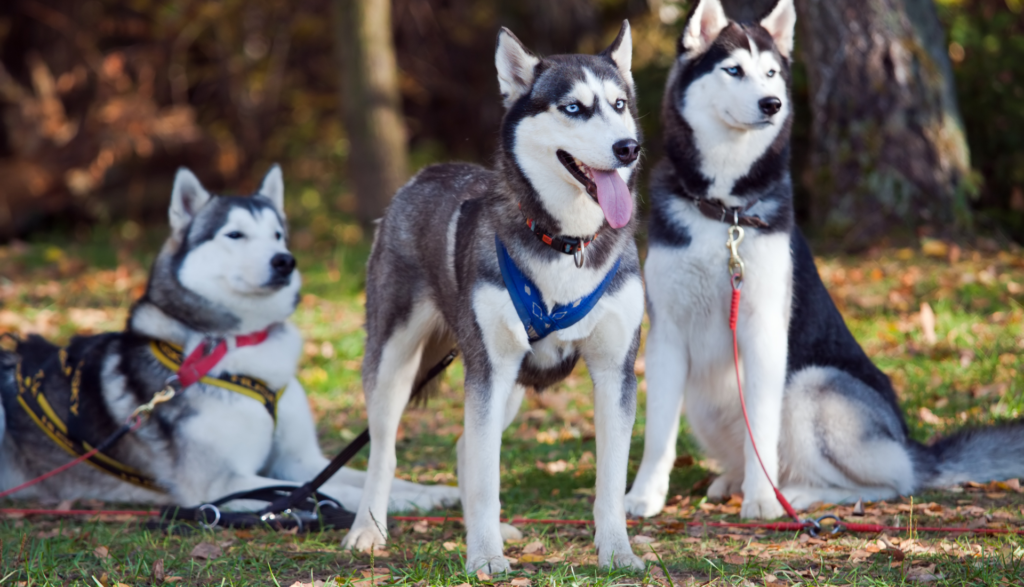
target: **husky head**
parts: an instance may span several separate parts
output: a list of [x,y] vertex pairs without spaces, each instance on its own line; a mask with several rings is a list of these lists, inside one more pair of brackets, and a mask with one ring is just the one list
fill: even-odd
[[276,164],[268,172],[258,192],[251,196],[214,196],[207,192],[193,173],[184,167],[178,171],[173,188],[169,213],[171,233],[155,264],[143,303],[150,302],[168,316],[199,332],[213,334],[235,334],[256,331],[286,319],[294,310],[301,282],[294,259],[287,247],[287,231],[283,206],[284,187],[281,169]]
[[678,58],[669,77],[663,108],[668,153],[685,188],[692,194],[715,198],[730,206],[743,205],[744,196],[756,195],[787,173],[789,136],[792,118],[790,94],[790,60],[796,16],[793,0],[779,0],[769,13],[755,23],[737,23],[727,18],[720,0],[699,0],[692,10],[678,43]]
[[630,187],[640,152],[631,64],[631,36],[628,21],[624,21],[619,34],[609,47],[598,55],[559,55],[541,58],[534,55],[507,29],[503,28],[497,38],[496,61],[499,85],[507,111],[501,129],[502,148],[499,158],[510,188],[527,215],[539,219],[546,228],[570,236],[594,235],[606,221],[614,230],[626,226],[631,222],[634,203]]

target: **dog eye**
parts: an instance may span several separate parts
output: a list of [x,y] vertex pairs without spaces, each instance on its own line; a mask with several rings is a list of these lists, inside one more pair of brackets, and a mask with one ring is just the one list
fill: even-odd
[[238,231],[233,231],[231,232],[226,234],[225,236],[233,240],[237,240],[243,238],[244,234]]
[[280,241],[282,237],[282,233],[279,231],[277,232],[275,232],[275,236],[276,240]]
[[564,111],[569,114],[575,114],[580,112],[580,107],[578,103],[573,103],[563,107]]
[[743,75],[743,71],[741,67],[737,66],[731,66],[733,67],[723,68],[723,70],[729,75],[735,77],[740,77]]
[[767,72],[767,77],[769,77],[770,78],[775,76],[776,72],[776,70],[772,69]]
[[623,110],[626,104],[625,100],[620,99],[615,102],[615,109],[619,111]]

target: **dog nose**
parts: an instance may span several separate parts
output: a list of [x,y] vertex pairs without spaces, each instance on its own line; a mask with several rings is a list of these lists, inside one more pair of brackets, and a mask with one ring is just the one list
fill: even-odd
[[291,254],[283,253],[278,253],[273,256],[270,262],[272,268],[280,277],[287,277],[294,271],[296,264],[296,260]]
[[767,116],[771,116],[780,111],[782,104],[781,100],[776,97],[766,97],[759,100],[758,104],[761,111]]
[[622,162],[626,164],[631,163],[637,159],[639,155],[640,149],[639,143],[633,139],[626,139],[616,142],[612,147],[613,151],[616,157]]

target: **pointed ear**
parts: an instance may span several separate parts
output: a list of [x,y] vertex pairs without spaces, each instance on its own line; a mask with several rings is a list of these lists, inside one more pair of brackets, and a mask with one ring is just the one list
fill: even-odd
[[279,165],[275,163],[267,173],[257,193],[270,199],[276,209],[283,219],[285,215],[283,205],[284,193],[283,174]]
[[720,0],[699,0],[691,12],[679,41],[679,55],[687,53],[694,55],[702,53],[708,49],[722,31],[728,26],[729,22]]
[[179,168],[176,175],[171,197],[171,201],[169,209],[169,221],[173,232],[177,233],[184,230],[191,222],[200,209],[210,201],[211,196],[203,187],[197,177],[188,168]]
[[794,32],[796,21],[796,10],[793,0],[778,0],[771,12],[761,20],[760,25],[769,32],[781,54],[789,60],[794,44]]
[[522,44],[509,29],[503,27],[498,35],[495,59],[500,90],[506,107],[510,106],[520,97],[530,91],[534,81],[534,68],[541,61],[522,45]]
[[632,46],[630,26],[628,20],[624,20],[617,36],[609,47],[602,51],[600,55],[610,58],[617,67],[621,75],[624,77],[631,88],[634,86],[631,70]]

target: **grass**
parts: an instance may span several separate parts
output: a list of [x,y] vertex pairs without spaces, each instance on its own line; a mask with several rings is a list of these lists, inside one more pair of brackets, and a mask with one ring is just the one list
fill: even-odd
[[[672,475],[672,505],[661,516],[631,528],[636,552],[653,560],[644,574],[598,570],[591,531],[584,527],[524,525],[525,541],[506,545],[506,554],[517,561],[510,576],[489,578],[464,574],[464,529],[460,523],[396,523],[388,551],[369,556],[340,551],[340,531],[298,535],[262,530],[147,530],[141,521],[114,516],[86,520],[11,516],[0,519],[0,585],[266,585],[301,583],[443,585],[669,585],[894,585],[1019,585],[1024,574],[1023,537],[927,534],[847,535],[820,540],[797,534],[710,528],[703,522],[738,519],[738,496],[725,504],[708,504],[702,496],[712,473],[683,425],[677,465]],[[1024,259],[1019,251],[952,250],[944,244],[928,240],[915,249],[880,249],[859,257],[820,257],[821,274],[859,341],[895,382],[915,439],[925,441],[963,425],[1019,418],[1024,412],[1024,328]],[[37,332],[62,342],[75,333],[121,329],[132,300],[140,294],[161,234],[127,240],[108,229],[74,240],[53,237],[41,242],[0,247],[0,331]],[[295,233],[305,292],[294,319],[307,339],[299,376],[309,394],[324,451],[333,453],[363,429],[365,415],[358,374],[363,350],[361,274],[369,246],[357,227],[320,221]],[[563,384],[542,394],[529,393],[519,417],[505,434],[501,467],[503,515],[532,518],[589,519],[593,496],[595,447],[589,379],[582,365]],[[440,395],[425,407],[409,407],[399,434],[399,476],[420,482],[455,483],[454,444],[462,429],[461,364],[456,362],[444,376]],[[1024,495],[1011,484],[992,484],[921,495],[889,503],[868,504],[866,520],[891,524],[938,525],[1024,527]],[[645,388],[640,362],[640,407],[631,447],[631,478],[642,453]],[[199,544],[217,546],[207,559],[196,555]],[[823,505],[817,511],[850,515],[850,509]],[[352,465],[366,466],[366,449]],[[434,514],[460,516],[455,509]]]

